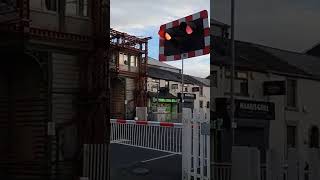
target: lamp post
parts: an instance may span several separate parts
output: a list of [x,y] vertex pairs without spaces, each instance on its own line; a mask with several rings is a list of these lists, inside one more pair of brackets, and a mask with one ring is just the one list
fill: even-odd
[[235,21],[234,23],[235,15],[235,0],[231,0],[231,58],[232,62],[231,69],[231,92],[230,96],[231,104],[231,119],[230,117],[231,122],[232,140],[232,146],[234,146],[235,140],[234,141],[235,135],[235,130],[236,126],[234,117],[235,111],[234,113],[235,108],[234,97],[234,84],[235,66],[235,42],[234,37]]

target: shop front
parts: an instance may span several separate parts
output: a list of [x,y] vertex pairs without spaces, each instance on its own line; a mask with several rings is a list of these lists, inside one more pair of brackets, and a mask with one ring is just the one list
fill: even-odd
[[[261,158],[262,163],[266,161],[266,152],[269,147],[269,134],[270,120],[275,120],[275,108],[274,103],[270,102],[257,101],[249,100],[235,99],[235,114],[236,128],[234,132],[234,146],[242,146],[255,147],[260,150]],[[232,133],[229,123],[224,122],[225,126],[218,131],[216,131],[217,139],[216,147],[215,147],[217,151],[215,155],[219,161],[231,161]],[[225,102],[218,98],[216,101],[216,107],[218,107],[216,113],[216,117],[222,119],[225,121],[230,121],[229,115],[230,113],[229,109],[230,109],[229,103],[227,102],[227,98],[223,98]],[[223,111],[223,108],[225,113],[218,112]]]
[[174,95],[170,94],[153,93],[149,93],[149,110],[148,108],[149,115],[148,120],[155,121],[175,122],[178,119],[177,114],[178,101],[176,97]]

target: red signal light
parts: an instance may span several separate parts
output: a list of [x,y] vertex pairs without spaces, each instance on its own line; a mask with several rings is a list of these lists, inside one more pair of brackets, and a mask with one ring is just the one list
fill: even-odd
[[172,39],[171,35],[167,32],[166,32],[162,29],[160,29],[158,33],[159,36],[161,36],[159,37],[168,41]]
[[188,25],[187,25],[185,30],[188,35],[189,35],[193,33],[193,29]]

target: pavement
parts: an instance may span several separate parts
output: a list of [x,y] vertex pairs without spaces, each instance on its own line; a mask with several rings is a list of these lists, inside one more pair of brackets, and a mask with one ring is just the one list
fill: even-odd
[[110,170],[111,180],[181,180],[182,165],[181,160],[182,162],[181,155],[173,154],[159,151],[136,147],[118,144],[111,144],[110,151]]

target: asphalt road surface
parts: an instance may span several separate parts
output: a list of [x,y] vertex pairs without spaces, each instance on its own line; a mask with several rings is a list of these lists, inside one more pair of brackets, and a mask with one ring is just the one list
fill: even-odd
[[158,151],[135,147],[125,145],[115,144],[111,144],[110,153],[110,170],[111,180],[181,180],[181,160],[181,155],[172,154],[164,152]]

